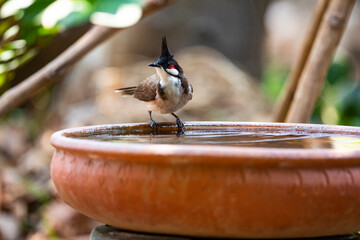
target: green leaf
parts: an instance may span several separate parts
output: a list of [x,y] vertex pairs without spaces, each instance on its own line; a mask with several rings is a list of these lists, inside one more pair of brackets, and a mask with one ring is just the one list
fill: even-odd
[[128,27],[137,23],[141,19],[142,13],[141,1],[137,0],[117,0],[119,1],[111,0],[105,0],[103,1],[99,1],[95,4],[94,11],[90,19],[93,24],[101,25],[116,28],[123,28]]
[[88,2],[89,1],[80,0],[76,1],[74,1],[73,6],[73,11],[68,15],[57,23],[60,27],[64,29],[80,25],[84,23],[89,20],[90,14],[92,13],[93,9],[93,5]]
[[38,25],[41,23],[37,21],[41,20],[38,18],[46,8],[54,2],[56,1],[54,0],[36,0],[33,4],[24,10],[24,15],[22,19],[23,24],[26,24],[30,26],[37,25]]
[[93,11],[96,12],[103,12],[112,14],[116,14],[117,11],[120,6],[126,4],[135,4],[140,6],[141,5],[141,1],[139,0],[96,0],[94,6]]
[[26,47],[26,41],[22,39],[18,39],[20,40],[17,40],[10,42],[3,47],[3,51],[4,50],[21,49]]
[[[14,72],[22,65],[32,59],[35,55],[38,49],[50,43],[58,32],[84,23],[91,19],[93,23],[113,27],[126,27],[136,23],[141,18],[142,12],[141,4],[143,0],[8,0],[19,4],[11,11],[7,12],[14,14],[0,23],[0,34],[2,37],[3,45],[0,51],[0,61],[1,83],[0,87],[9,82],[14,76]],[[7,1],[0,0],[0,10],[6,5]],[[12,41],[9,43],[5,42]]]
[[2,73],[4,74],[0,74],[0,88],[5,84],[6,80],[6,74]]
[[35,0],[9,0],[1,4],[0,14],[0,18],[7,18],[13,16],[22,11],[22,9],[28,8],[33,2]]

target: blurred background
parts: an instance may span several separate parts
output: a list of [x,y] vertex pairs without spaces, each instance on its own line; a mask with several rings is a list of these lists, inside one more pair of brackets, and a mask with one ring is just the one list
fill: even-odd
[[[181,0],[167,8],[146,18],[134,26],[119,33],[87,55],[56,83],[41,92],[0,120],[0,239],[27,239],[31,240],[50,239],[88,239],[91,229],[100,224],[89,219],[73,210],[58,198],[50,179],[49,166],[54,149],[49,145],[49,139],[53,132],[66,128],[89,125],[148,121],[148,116],[143,103],[131,98],[121,98],[113,89],[134,85],[155,71],[146,65],[156,60],[160,53],[161,36],[166,35],[170,49],[184,70],[194,89],[194,98],[178,113],[183,121],[217,120],[240,121],[271,121],[275,102],[291,67],[311,19],[317,1],[223,0]],[[88,17],[95,11],[112,13],[123,0],[0,0],[0,31],[1,35],[0,56],[0,94],[19,83],[52,60],[92,27]],[[359,80],[360,44],[358,40],[359,18],[359,4],[357,3],[339,48],[328,73],[326,81],[310,122],[360,126],[360,101]],[[173,121],[173,117],[154,114],[156,121]]]

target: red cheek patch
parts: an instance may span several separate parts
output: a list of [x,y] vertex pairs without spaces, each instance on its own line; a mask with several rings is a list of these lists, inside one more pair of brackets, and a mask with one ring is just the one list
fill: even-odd
[[174,64],[171,65],[167,68],[171,69],[175,69],[175,68]]

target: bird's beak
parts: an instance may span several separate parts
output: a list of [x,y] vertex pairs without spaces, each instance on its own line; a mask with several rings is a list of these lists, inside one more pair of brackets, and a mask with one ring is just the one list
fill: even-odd
[[158,68],[162,67],[156,62],[155,63],[151,63],[147,66],[156,67],[160,67]]

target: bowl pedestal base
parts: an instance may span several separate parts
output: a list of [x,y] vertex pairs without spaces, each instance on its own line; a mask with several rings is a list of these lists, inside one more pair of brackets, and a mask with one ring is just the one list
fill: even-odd
[[[90,240],[197,240],[212,239],[210,238],[201,238],[181,236],[161,235],[146,233],[134,232],[123,230],[109,226],[105,225],[101,225],[93,229],[90,236]],[[353,234],[349,234],[345,235],[324,237],[312,238],[296,238],[296,240],[355,240],[360,240],[360,233],[355,233]],[[219,240],[219,238],[215,238],[212,240]],[[245,238],[241,240],[246,240]]]

